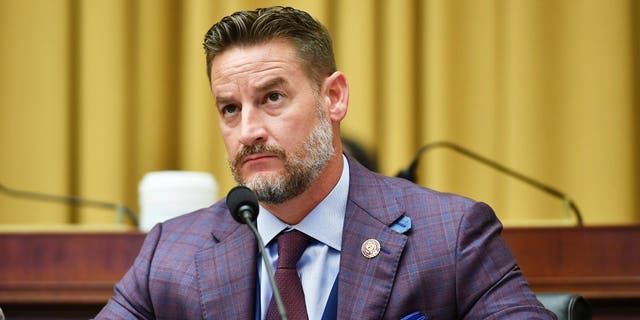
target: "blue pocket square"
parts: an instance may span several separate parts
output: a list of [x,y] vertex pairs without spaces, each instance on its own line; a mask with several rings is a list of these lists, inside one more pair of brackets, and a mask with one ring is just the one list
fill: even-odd
[[426,320],[427,318],[425,315],[418,311],[417,311],[405,316],[400,320]]
[[408,217],[403,215],[390,226],[391,229],[401,234],[403,234],[410,230],[412,226],[411,219]]

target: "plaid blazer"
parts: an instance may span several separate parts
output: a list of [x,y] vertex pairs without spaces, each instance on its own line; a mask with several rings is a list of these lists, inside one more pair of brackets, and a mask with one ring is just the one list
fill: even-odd
[[[350,158],[350,185],[344,225],[338,287],[337,319],[471,319],[554,319],[554,315],[542,307],[530,290],[514,258],[500,234],[502,227],[489,206],[459,196],[440,193],[420,187],[402,179],[385,177],[369,171]],[[249,228],[234,221],[224,202],[220,201],[212,206],[159,224],[150,231],[134,264],[115,288],[113,296],[96,318],[101,319],[255,319],[258,250],[257,244]],[[382,246],[379,255],[370,259],[363,256],[361,246],[366,239],[377,239]],[[393,228],[401,220],[403,228]]]

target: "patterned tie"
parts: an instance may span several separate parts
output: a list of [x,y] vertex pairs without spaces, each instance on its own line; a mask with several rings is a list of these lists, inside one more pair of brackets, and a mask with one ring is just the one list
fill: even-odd
[[[275,274],[275,279],[281,294],[283,302],[288,314],[289,318],[293,320],[302,319],[308,319],[303,290],[296,268],[297,263],[305,249],[312,239],[300,231],[294,230],[280,234],[277,239],[278,245],[278,265]],[[272,297],[267,313],[267,320],[281,319],[274,299]]]

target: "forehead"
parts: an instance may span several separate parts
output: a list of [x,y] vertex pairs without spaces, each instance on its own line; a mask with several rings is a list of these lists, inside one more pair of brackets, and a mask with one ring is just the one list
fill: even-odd
[[302,72],[302,61],[298,58],[294,46],[284,40],[277,39],[262,43],[251,45],[240,45],[229,47],[220,53],[213,59],[210,72],[211,72],[212,86],[232,80],[237,77],[246,76],[260,77],[259,75],[282,71],[288,74]]

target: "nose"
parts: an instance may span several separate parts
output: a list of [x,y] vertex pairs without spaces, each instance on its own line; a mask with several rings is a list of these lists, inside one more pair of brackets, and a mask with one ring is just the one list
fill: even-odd
[[259,143],[264,143],[267,138],[267,131],[265,125],[264,116],[257,107],[252,105],[250,106],[243,106],[241,114],[240,133],[240,143],[247,146]]

